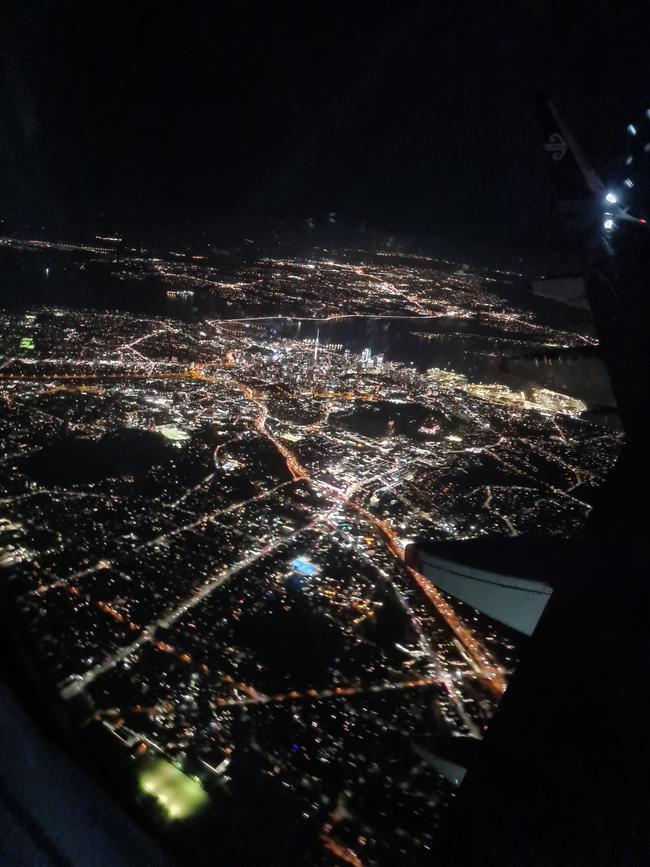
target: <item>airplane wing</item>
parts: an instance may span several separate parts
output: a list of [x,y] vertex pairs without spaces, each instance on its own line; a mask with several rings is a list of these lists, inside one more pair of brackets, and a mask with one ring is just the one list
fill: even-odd
[[558,197],[561,201],[578,201],[598,196],[603,192],[604,187],[603,183],[587,160],[577,141],[560,116],[554,104],[546,96],[538,95],[536,103],[538,117],[544,140],[543,145],[544,159]]

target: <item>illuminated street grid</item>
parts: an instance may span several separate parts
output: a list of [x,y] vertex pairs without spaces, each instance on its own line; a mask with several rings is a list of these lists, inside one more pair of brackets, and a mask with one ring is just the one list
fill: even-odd
[[[589,336],[546,329],[531,316],[509,309],[477,276],[467,273],[423,276],[426,268],[274,262],[269,292],[254,294],[247,268],[238,280],[220,279],[207,265],[154,263],[177,290],[208,281],[239,314],[189,323],[124,314],[34,310],[30,316],[1,316],[0,417],[3,444],[2,563],[10,568],[19,613],[61,695],[115,732],[135,754],[165,756],[211,791],[233,792],[248,773],[288,796],[313,833],[325,862],[388,864],[425,862],[452,787],[413,747],[434,735],[482,736],[517,659],[518,647],[500,626],[450,601],[403,563],[405,541],[422,533],[441,539],[536,532],[569,535],[580,530],[589,512],[588,500],[619,453],[619,435],[580,419],[583,403],[542,389],[525,393],[437,368],[422,373],[413,367],[279,333],[257,317],[298,305],[306,317],[354,314],[468,317],[498,322],[502,338],[545,345],[573,346],[590,342]],[[323,280],[337,280],[342,289],[334,301],[318,289]]]

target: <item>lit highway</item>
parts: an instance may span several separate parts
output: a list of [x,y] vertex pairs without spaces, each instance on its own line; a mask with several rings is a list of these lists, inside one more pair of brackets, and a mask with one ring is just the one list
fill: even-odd
[[[404,561],[408,540],[580,533],[597,490],[620,450],[620,433],[590,420],[584,398],[554,384],[550,362],[540,364],[538,381],[520,381],[503,360],[594,347],[593,333],[578,323],[565,331],[512,300],[517,275],[479,274],[433,259],[377,254],[371,257],[263,258],[226,266],[188,254],[119,253],[102,244],[76,245],[4,239],[0,245],[20,256],[64,256],[68,262],[106,270],[125,285],[155,286],[167,308],[159,315],[38,308],[25,314],[0,314],[0,421],[5,442],[0,527],[7,599],[37,664],[72,719],[102,732],[144,772],[149,761],[167,759],[185,779],[155,774],[137,794],[162,821],[184,823],[182,806],[166,785],[220,811],[228,799],[249,801],[258,790],[285,800],[311,834],[323,865],[421,864],[455,789],[413,749],[414,737],[483,737],[522,650],[523,642],[485,615],[452,600]],[[229,832],[215,821],[215,840]]]

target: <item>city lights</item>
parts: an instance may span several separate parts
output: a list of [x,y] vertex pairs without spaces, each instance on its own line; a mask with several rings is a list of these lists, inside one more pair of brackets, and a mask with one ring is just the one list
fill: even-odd
[[[367,864],[392,864],[400,846],[408,858],[430,846],[456,787],[412,746],[419,737],[483,737],[521,652],[522,643],[490,618],[451,599],[405,562],[405,544],[422,536],[435,540],[545,533],[568,537],[583,528],[595,492],[618,455],[622,438],[615,429],[590,421],[588,401],[563,385],[575,359],[589,364],[597,342],[588,323],[562,329],[517,301],[518,275],[480,274],[438,259],[381,253],[299,258],[277,256],[221,266],[196,254],[127,252],[101,246],[4,238],[4,251],[108,269],[113,280],[156,285],[165,316],[38,307],[25,314],[0,313],[0,406],[6,407],[0,517],[3,577],[35,657],[70,714],[107,736],[111,748],[130,757],[138,803],[174,827],[231,797],[285,797],[327,856],[343,853]],[[209,313],[178,315],[199,297]]]

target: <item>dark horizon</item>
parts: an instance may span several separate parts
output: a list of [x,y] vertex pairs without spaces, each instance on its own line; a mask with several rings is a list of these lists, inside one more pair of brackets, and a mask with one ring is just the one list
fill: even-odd
[[544,4],[484,9],[417,3],[399,12],[383,3],[369,9],[294,7],[254,9],[237,2],[188,8],[158,3],[95,5],[80,10],[77,4],[24,2],[9,9],[1,37],[3,74],[0,190],[5,218],[89,230],[102,221],[144,228],[150,225],[204,227],[284,220],[293,225],[332,218],[348,224],[527,248],[542,242],[554,203],[541,161],[532,94],[541,89],[552,94],[569,117],[591,159],[604,174],[624,149],[625,124],[638,108],[646,80],[639,3],[620,21],[613,3]]

